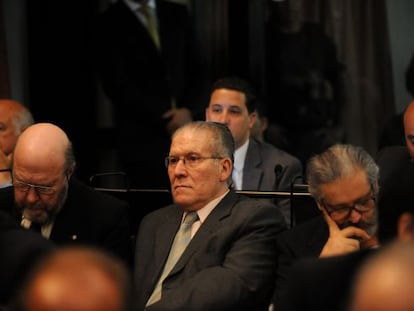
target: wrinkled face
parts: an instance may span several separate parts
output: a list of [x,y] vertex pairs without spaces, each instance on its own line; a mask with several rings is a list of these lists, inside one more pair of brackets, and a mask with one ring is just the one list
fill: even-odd
[[7,155],[13,152],[18,136],[16,134],[16,130],[12,122],[13,111],[11,111],[8,105],[0,105],[0,149]]
[[250,136],[250,130],[254,125],[256,116],[254,112],[249,114],[246,104],[246,98],[244,94],[238,91],[226,89],[216,89],[211,95],[209,105],[206,111],[206,121],[218,122],[227,125],[233,136],[236,149],[243,145]]
[[31,163],[25,163],[15,162],[13,168],[13,181],[16,205],[22,213],[24,217],[34,222],[43,224],[51,220],[64,203],[67,193],[69,175],[63,170],[63,166],[59,165],[42,166]]
[[230,158],[218,158],[219,155],[213,153],[211,145],[211,134],[205,131],[189,131],[182,131],[174,137],[171,144],[169,155],[170,158],[176,160],[170,162],[167,168],[171,186],[172,195],[175,202],[185,210],[197,210],[205,206],[208,202],[224,193],[223,190],[226,185],[226,181],[231,174],[232,165]]
[[351,176],[339,179],[333,182],[321,185],[321,190],[323,194],[323,199],[320,208],[325,208],[333,219],[341,229],[349,226],[353,226],[361,228],[368,232],[368,234],[373,235],[376,233],[377,225],[377,211],[373,194],[365,172],[360,170]]

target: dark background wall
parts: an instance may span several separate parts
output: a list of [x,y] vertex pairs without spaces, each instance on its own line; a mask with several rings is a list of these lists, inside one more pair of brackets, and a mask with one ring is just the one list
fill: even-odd
[[[106,142],[111,139],[105,130],[105,126],[110,123],[110,111],[103,101],[98,102],[95,80],[91,72],[86,53],[87,31],[91,16],[109,1],[102,0],[75,0],[71,1],[51,0],[2,0],[1,4],[3,39],[0,43],[0,95],[4,97],[9,96],[21,101],[30,107],[37,121],[52,121],[66,130],[74,143],[78,161],[78,172],[81,178],[87,180],[89,176],[103,170],[102,157],[106,156],[104,149]],[[203,40],[209,35],[217,40],[208,40],[208,46],[201,46],[205,51],[208,71],[206,81],[214,80],[218,76],[232,71],[242,75],[258,68],[250,55],[259,51],[260,47],[255,40],[260,37],[260,33],[249,34],[247,20],[253,9],[260,8],[260,0],[208,0],[209,10],[205,10],[206,0],[195,1],[194,8],[198,15],[198,22],[194,26]],[[386,0],[388,21],[390,38],[386,38],[390,43],[393,73],[394,102],[390,103],[395,112],[402,110],[408,99],[402,76],[414,47],[412,20],[414,3],[410,0]],[[226,38],[220,30],[224,23],[228,29],[228,34],[238,34]],[[223,17],[215,24],[210,24],[214,16]],[[367,149],[374,151],[374,145],[367,143]],[[360,133],[353,136],[366,136],[361,127]],[[368,110],[368,115],[382,112]],[[353,140],[360,144],[364,144],[364,140]],[[217,33],[213,36],[214,28]],[[373,140],[367,137],[366,141]],[[225,3],[226,9],[222,10]]]

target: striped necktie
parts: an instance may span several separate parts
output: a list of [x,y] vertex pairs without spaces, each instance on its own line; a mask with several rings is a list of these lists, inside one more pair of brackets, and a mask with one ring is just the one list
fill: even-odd
[[197,213],[193,211],[186,214],[186,215],[175,237],[167,260],[160,278],[159,279],[153,292],[147,303],[147,306],[152,304],[156,302],[161,299],[161,295],[162,283],[168,275],[186,248],[189,243],[191,239],[191,232],[192,226],[198,219]]

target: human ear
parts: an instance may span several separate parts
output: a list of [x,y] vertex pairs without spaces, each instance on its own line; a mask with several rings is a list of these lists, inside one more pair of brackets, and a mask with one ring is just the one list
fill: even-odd
[[232,172],[233,166],[230,158],[225,158],[221,160],[221,176],[220,180],[228,180],[232,174]]
[[405,212],[400,216],[398,221],[397,228],[398,239],[404,241],[414,241],[414,215],[408,212]]

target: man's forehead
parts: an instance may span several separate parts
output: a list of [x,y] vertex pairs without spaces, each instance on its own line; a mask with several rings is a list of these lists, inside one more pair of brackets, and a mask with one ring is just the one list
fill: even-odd
[[338,179],[329,183],[323,184],[320,188],[324,198],[328,200],[332,203],[339,203],[351,201],[355,200],[364,196],[370,191],[370,185],[367,178],[366,173],[362,171],[359,171],[354,174],[344,177]]
[[171,151],[176,150],[182,152],[182,151],[189,152],[200,152],[205,150],[209,148],[211,139],[206,139],[213,135],[210,131],[206,130],[197,130],[191,129],[193,130],[186,130],[176,135],[173,140],[171,146]]

